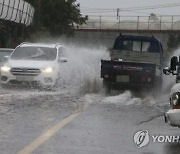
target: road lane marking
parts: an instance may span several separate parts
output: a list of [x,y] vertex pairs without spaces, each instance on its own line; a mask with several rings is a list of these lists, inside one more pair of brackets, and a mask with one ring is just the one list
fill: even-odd
[[47,131],[37,138],[31,143],[28,145],[23,149],[19,152],[17,153],[20,154],[29,154],[36,150],[38,147],[48,140],[59,131],[74,119],[78,116],[84,111],[88,109],[90,102],[89,104],[88,102],[84,104],[83,108],[77,110],[68,116]]
[[78,116],[81,112],[77,112],[77,113],[72,114],[64,119],[60,122],[54,126],[46,132],[36,139],[30,144],[24,148],[24,149],[17,153],[20,154],[27,154],[31,153],[35,150],[42,144],[46,141],[56,133],[62,128]]

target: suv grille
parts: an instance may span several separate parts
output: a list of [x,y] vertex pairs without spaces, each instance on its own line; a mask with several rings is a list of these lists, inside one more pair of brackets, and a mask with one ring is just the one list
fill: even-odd
[[12,74],[18,76],[18,75],[21,76],[36,76],[40,74],[40,69],[34,69],[30,68],[32,69],[28,68],[12,68],[11,71]]

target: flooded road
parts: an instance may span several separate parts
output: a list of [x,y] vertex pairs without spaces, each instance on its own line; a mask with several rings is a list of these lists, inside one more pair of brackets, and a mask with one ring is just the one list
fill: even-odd
[[111,153],[116,154],[120,153],[125,154],[175,154],[180,152],[180,144],[160,143],[153,143],[152,138],[147,146],[141,148],[137,148],[134,142],[134,136],[137,131],[142,130],[147,130],[151,136],[154,135],[179,135],[179,129],[171,127],[164,123],[164,113],[170,108],[169,103],[169,89],[167,88],[164,94],[159,95],[155,98],[149,95],[143,97],[135,96],[131,91],[117,92],[109,97],[105,95],[102,88],[102,81],[100,78],[100,59],[108,55],[100,49],[95,52],[90,52],[92,49],[86,49],[84,53],[82,50],[74,50],[73,54],[69,57],[69,63],[62,67],[61,85],[57,91],[49,91],[38,89],[20,87],[0,88],[0,148],[1,154],[21,153],[47,154],[51,153],[56,154],[107,154]]
[[[132,95],[131,91],[127,91],[121,94],[113,96],[106,96],[103,94],[89,94],[81,95],[64,90],[53,92],[41,92],[15,90],[17,91],[5,89],[1,94],[0,113],[0,130],[1,128],[0,137],[1,135],[0,142],[1,146],[0,149],[2,154],[11,153],[30,153],[22,151],[30,145],[30,152],[39,154],[42,153],[89,153],[128,153],[158,153],[156,154],[163,153],[180,153],[176,151],[179,146],[174,144],[156,143],[150,142],[147,146],[140,149],[137,148],[133,140],[134,134],[140,130],[148,130],[151,135],[178,135],[180,129],[171,127],[167,124],[165,124],[163,114],[169,109],[168,99],[168,95],[162,96],[156,100],[151,97],[142,98],[138,98]],[[53,135],[45,135],[47,138],[41,144],[41,140],[36,143],[38,146],[34,148],[31,144],[41,136],[50,131]],[[75,115],[71,120],[65,119]],[[54,132],[55,126],[58,129]]]

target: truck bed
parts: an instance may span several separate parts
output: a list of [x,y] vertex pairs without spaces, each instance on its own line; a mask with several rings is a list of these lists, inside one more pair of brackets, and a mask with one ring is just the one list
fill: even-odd
[[155,81],[156,64],[146,63],[129,62],[106,60],[101,60],[101,76],[104,80],[104,81],[108,82],[112,84],[132,86],[132,85],[137,86],[154,85]]

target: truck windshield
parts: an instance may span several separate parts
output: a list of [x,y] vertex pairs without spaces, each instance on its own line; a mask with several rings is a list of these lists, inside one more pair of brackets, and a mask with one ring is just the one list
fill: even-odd
[[153,41],[141,41],[125,40],[121,41],[123,40],[121,40],[117,45],[116,47],[115,45],[115,49],[118,50],[134,51],[150,52],[155,53],[159,53],[160,51],[160,49],[158,43]]
[[13,53],[11,57],[12,60],[37,60],[42,61],[40,60],[45,61],[52,61],[56,59],[57,54],[57,50],[55,48],[41,47],[18,47],[20,48],[16,48],[16,49]]

